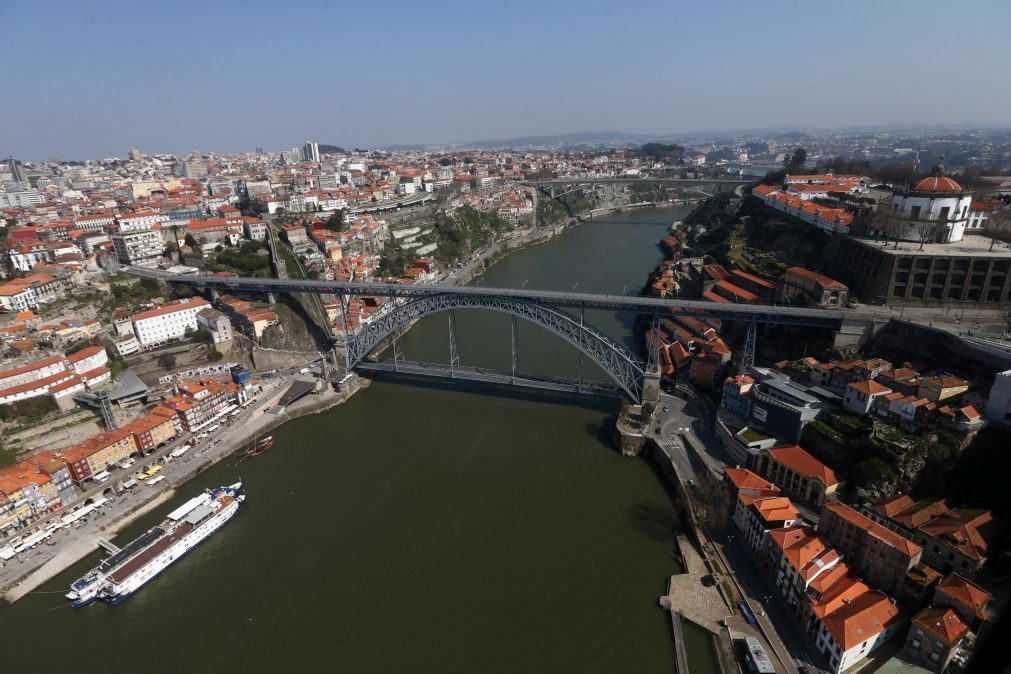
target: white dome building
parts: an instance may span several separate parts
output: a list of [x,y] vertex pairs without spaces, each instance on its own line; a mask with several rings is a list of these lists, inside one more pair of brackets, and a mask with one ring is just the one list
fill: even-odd
[[896,228],[890,235],[895,238],[918,242],[928,242],[949,243],[961,241],[967,226],[972,199],[972,193],[963,189],[957,182],[943,174],[943,166],[939,164],[932,170],[931,175],[921,180],[909,189],[896,191],[892,201],[891,215],[905,226]]

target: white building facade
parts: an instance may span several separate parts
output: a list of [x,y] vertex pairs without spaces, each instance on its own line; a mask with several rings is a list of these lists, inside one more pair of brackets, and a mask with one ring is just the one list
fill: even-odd
[[134,332],[141,345],[146,348],[182,338],[188,330],[195,331],[198,327],[196,315],[202,310],[210,307],[210,303],[200,298],[190,298],[158,307],[135,315],[132,318]]

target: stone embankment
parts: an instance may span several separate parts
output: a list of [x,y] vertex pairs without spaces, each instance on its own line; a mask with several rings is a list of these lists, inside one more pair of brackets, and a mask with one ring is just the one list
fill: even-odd
[[[297,417],[324,412],[346,401],[360,389],[365,388],[371,383],[368,379],[354,377],[336,392],[325,386],[321,393],[304,397],[283,410],[278,410],[276,404],[291,383],[290,379],[281,378],[265,383],[258,403],[209,442],[206,450],[195,450],[172,462],[163,464],[162,474],[167,478],[160,489],[152,489],[142,483],[117,495],[108,493],[110,503],[94,514],[78,529],[63,528],[55,532],[50,545],[43,544],[6,562],[0,570],[0,602],[10,603],[19,599],[96,550],[95,540],[100,537],[109,538],[171,498],[177,488],[270,431]],[[101,487],[80,498],[96,498],[101,495]],[[173,444],[160,451],[159,456],[164,455],[180,444]],[[50,517],[57,517],[68,511],[61,511]]]

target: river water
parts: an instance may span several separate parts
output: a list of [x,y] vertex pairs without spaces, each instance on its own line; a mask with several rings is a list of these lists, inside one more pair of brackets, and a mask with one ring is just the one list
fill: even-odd
[[[616,401],[566,398],[452,383],[420,385],[381,381],[330,412],[293,421],[274,432],[276,443],[268,453],[238,465],[224,461],[178,491],[174,504],[209,486],[243,479],[249,496],[245,508],[229,525],[118,608],[98,604],[76,611],[62,606],[65,587],[100,558],[98,552],[12,606],[0,610],[0,628],[8,657],[37,671],[178,671],[503,672],[627,672],[669,674],[673,669],[670,621],[656,604],[677,564],[672,552],[675,518],[669,495],[646,461],[621,457],[609,442]],[[636,293],[661,255],[656,243],[684,210],[658,209],[618,214],[569,230],[549,242],[512,254],[490,269],[482,284],[518,287]],[[459,311],[455,325],[462,365],[507,367],[510,361],[509,319],[502,316]],[[520,325],[521,370],[574,377],[579,368],[575,351],[538,328]],[[446,315],[423,320],[399,342],[406,359],[448,361]],[[692,674],[716,671],[705,636],[698,630],[687,631]],[[607,333],[632,345],[631,317],[600,313],[586,317]],[[167,505],[127,528],[116,540],[124,542],[163,518]],[[603,376],[587,364],[585,376]]]

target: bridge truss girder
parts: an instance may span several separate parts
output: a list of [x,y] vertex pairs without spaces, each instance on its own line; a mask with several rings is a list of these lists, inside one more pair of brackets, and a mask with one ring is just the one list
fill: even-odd
[[469,294],[465,295],[446,293],[411,299],[366,325],[346,340],[348,370],[352,369],[399,329],[419,319],[436,313],[464,309],[492,310],[531,322],[564,339],[597,365],[636,403],[641,399],[644,364],[639,357],[588,323],[556,308],[498,295]]

